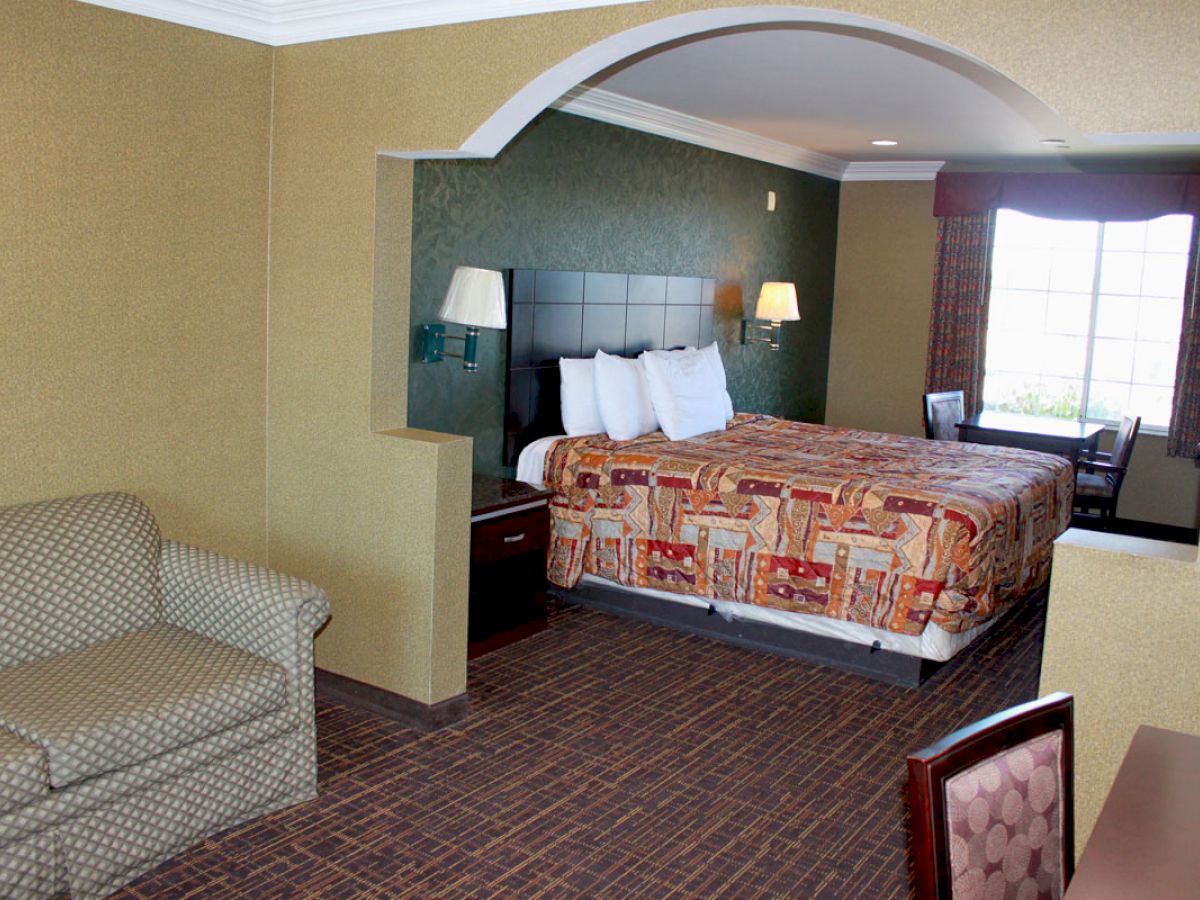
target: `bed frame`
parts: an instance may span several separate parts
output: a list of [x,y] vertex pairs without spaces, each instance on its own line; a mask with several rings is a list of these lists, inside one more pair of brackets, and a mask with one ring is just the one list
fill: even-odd
[[758,622],[737,620],[727,621],[710,607],[704,608],[634,593],[616,586],[610,587],[588,583],[569,590],[551,587],[550,592],[562,600],[630,618],[747,648],[828,666],[905,687],[916,688],[946,663],[882,649],[878,647],[789,629]]
[[[515,269],[509,271],[509,347],[505,418],[504,465],[514,467],[521,450],[539,437],[562,433],[558,359],[593,356],[597,348],[614,355],[635,356],[643,350],[705,345],[713,341],[714,278]],[[572,590],[552,588],[552,592],[563,600],[742,646],[841,669],[907,687],[917,687],[944,664],[863,644],[757,623],[725,619],[702,608],[641,595],[622,588],[584,584]]]

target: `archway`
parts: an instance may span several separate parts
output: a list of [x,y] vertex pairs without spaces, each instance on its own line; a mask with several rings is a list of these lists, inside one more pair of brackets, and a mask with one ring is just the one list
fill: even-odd
[[746,6],[697,11],[662,19],[615,34],[579,51],[533,79],[494,112],[457,148],[394,151],[388,154],[409,159],[437,158],[490,158],[497,155],[532,119],[581,82],[632,56],[673,42],[715,32],[762,27],[803,27],[848,33],[911,52],[964,76],[998,97],[1031,122],[1052,131],[1061,130],[1061,118],[1032,94],[983,61],[920,32],[880,19],[828,9],[769,6]]

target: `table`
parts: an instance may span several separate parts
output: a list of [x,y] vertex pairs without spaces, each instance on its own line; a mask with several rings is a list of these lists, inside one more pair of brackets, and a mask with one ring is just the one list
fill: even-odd
[[1065,895],[1068,900],[1114,900],[1200,898],[1200,737],[1143,725],[1134,736]]
[[984,411],[956,423],[961,441],[1015,447],[1068,456],[1076,464],[1082,451],[1094,452],[1097,448],[1098,440],[1104,425],[991,411]]
[[545,628],[545,554],[549,539],[549,502],[552,492],[520,482],[476,473],[472,485],[471,556],[468,629],[468,658],[474,658]]

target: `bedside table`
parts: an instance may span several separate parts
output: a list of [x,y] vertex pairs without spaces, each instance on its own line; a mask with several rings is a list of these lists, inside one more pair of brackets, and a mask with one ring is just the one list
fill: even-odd
[[473,476],[472,491],[471,546],[468,636],[468,659],[473,658],[545,629],[545,555],[549,540],[549,501],[553,492],[498,477],[478,474]]

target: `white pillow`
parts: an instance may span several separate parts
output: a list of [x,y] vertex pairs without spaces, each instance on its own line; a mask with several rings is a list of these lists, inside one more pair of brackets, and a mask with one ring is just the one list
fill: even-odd
[[[716,358],[716,363],[720,368],[720,379],[722,387],[726,421],[731,421],[735,414],[731,397],[727,389],[726,375],[719,354],[719,350],[715,341],[704,349],[711,352]],[[668,354],[680,351],[676,350],[667,351],[662,350],[658,351],[644,351],[649,353]],[[688,345],[682,348],[685,351],[696,351],[695,347]]]
[[646,351],[639,357],[645,369],[653,408],[662,429],[670,440],[680,440],[707,432],[724,430],[731,406],[725,386],[725,376],[717,347],[714,343],[700,350]]
[[611,356],[598,349],[594,361],[594,376],[595,398],[606,433],[612,440],[629,440],[654,431],[659,427],[650,399],[643,367],[639,360]]
[[560,358],[559,365],[561,378],[560,397],[561,418],[565,433],[571,437],[600,433],[605,430],[596,401],[594,383],[594,360]]

